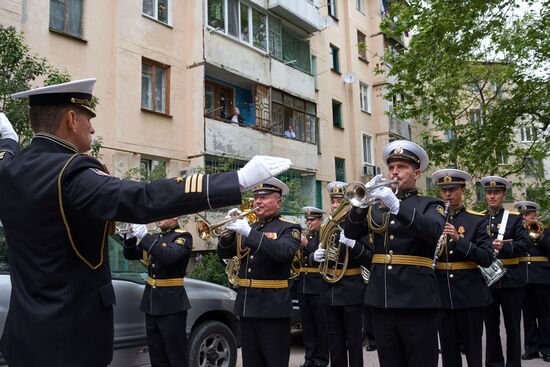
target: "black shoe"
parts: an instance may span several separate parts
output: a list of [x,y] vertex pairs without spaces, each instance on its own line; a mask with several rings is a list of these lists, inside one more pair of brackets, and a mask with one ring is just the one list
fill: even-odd
[[544,360],[542,361],[549,362],[550,362],[550,354],[546,354],[548,355],[543,355],[542,359]]
[[376,345],[370,344],[366,346],[366,351],[375,351],[377,349]]
[[301,365],[298,367],[314,367],[314,363],[308,360],[309,361],[306,361]]
[[[522,360],[531,360],[537,358],[539,358],[539,353],[537,352],[535,353],[524,353],[521,357]],[[550,362],[550,354],[549,357],[548,355]]]

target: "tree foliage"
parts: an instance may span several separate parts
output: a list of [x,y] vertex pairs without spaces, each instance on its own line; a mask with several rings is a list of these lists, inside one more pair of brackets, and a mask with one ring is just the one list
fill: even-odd
[[[412,33],[410,44],[398,52],[386,52],[384,57],[385,65],[391,65],[390,70],[380,68],[378,72],[388,72],[396,81],[388,86],[388,100],[404,99],[392,111],[395,117],[415,122],[424,145],[435,167],[451,166],[466,170],[476,178],[493,173],[505,177],[539,168],[536,187],[547,187],[541,161],[549,155],[550,147],[549,118],[550,32],[550,1],[478,0],[449,1],[445,0],[411,0],[392,3],[389,16],[382,22],[382,29],[388,40],[398,39],[406,30]],[[536,134],[536,139],[522,139],[532,141],[519,143],[521,128]]]
[[15,99],[11,98],[11,94],[31,88],[32,82],[43,77],[45,86],[46,85],[70,81],[70,76],[65,72],[61,72],[57,69],[49,64],[46,59],[38,55],[32,53],[29,47],[24,42],[23,34],[11,27],[4,27],[0,26],[0,110],[2,108],[19,135],[21,143],[24,145],[29,141],[32,136],[32,132],[29,121],[28,112],[28,99]]

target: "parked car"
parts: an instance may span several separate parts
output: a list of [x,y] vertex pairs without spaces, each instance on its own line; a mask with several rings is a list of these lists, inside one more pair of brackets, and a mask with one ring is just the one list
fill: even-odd
[[[236,295],[233,290],[216,284],[186,278],[185,285],[191,305],[187,320],[188,350],[191,367],[214,366],[235,367],[240,334],[238,318],[232,313]],[[115,238],[109,238],[109,248],[114,287],[117,301],[114,311],[115,328],[113,360],[110,367],[142,367],[149,366],[149,356],[146,339],[145,318],[139,307],[147,275],[145,267],[138,262],[129,262],[123,258],[122,249]],[[4,327],[9,304],[11,287],[7,254],[8,249],[5,241],[3,228],[0,222],[0,335]],[[0,356],[0,366],[7,366],[7,362]]]

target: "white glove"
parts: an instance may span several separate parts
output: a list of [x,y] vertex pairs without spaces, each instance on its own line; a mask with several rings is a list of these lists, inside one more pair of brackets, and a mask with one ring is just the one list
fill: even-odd
[[19,138],[12,125],[4,113],[0,112],[0,138],[4,139],[7,138],[14,140],[17,142],[19,141]]
[[389,187],[385,186],[374,190],[371,194],[371,197],[377,199],[381,200],[385,206],[389,208],[392,214],[398,214],[400,206],[400,201]]
[[325,259],[325,249],[321,248],[316,249],[313,256],[314,261],[319,262],[323,262]]
[[131,231],[129,235],[128,236],[129,238],[136,237],[140,242],[148,233],[148,231],[146,225],[142,224],[132,224],[131,227]]
[[383,181],[382,176],[382,174],[379,174],[375,176],[366,184],[367,189],[377,185],[378,184]]
[[343,232],[341,232],[340,235],[339,242],[342,243],[350,248],[353,248],[355,245],[356,241],[352,239],[348,239],[347,236],[346,238]]
[[237,215],[241,212],[239,208],[231,208],[227,213],[225,217],[225,219],[230,219]]
[[227,225],[227,229],[233,231],[234,231],[246,237],[248,236],[251,230],[251,228],[249,224],[247,219],[236,219],[235,221],[231,222]]
[[284,172],[289,169],[292,163],[289,159],[269,156],[254,156],[244,167],[237,171],[241,191],[245,191],[250,188],[272,177]]

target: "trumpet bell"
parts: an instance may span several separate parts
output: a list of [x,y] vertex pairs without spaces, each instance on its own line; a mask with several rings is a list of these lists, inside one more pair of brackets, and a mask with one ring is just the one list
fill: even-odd
[[196,228],[200,238],[203,240],[207,240],[211,237],[211,233],[210,226],[206,221],[200,220],[196,222]]
[[346,186],[345,192],[345,196],[347,200],[352,206],[357,207],[363,205],[370,200],[370,196],[366,187],[363,183],[359,182],[352,182]]

